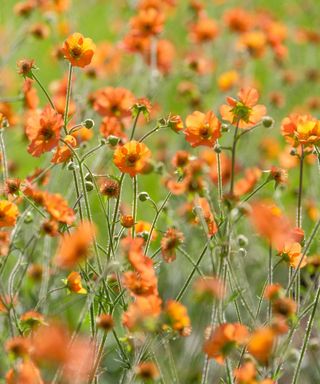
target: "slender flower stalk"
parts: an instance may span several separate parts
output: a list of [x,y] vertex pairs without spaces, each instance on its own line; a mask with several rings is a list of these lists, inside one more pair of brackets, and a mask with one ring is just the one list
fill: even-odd
[[239,121],[240,120],[238,120],[235,126],[233,141],[232,146],[231,168],[230,185],[230,195],[233,196],[234,188],[235,173],[236,153],[236,148],[238,139]]
[[301,367],[302,362],[306,351],[308,346],[309,341],[312,330],[315,317],[320,297],[320,285],[318,281],[318,287],[316,292],[315,301],[313,305],[312,313],[310,315],[305,333],[305,334],[302,346],[297,364],[295,368],[292,384],[297,384],[300,375]]
[[42,84],[38,77],[33,73],[35,72],[32,72],[32,77],[37,83],[38,84],[45,95],[51,106],[54,110],[56,110],[55,106],[49,94],[45,88]]

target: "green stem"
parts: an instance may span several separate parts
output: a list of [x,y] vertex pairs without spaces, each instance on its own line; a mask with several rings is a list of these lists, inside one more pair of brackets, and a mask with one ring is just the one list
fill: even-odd
[[71,63],[69,65],[68,78],[67,91],[66,96],[66,100],[64,116],[64,130],[66,135],[68,134],[67,127],[68,117],[69,107],[71,92],[71,87],[72,75],[73,67]]
[[2,128],[0,128],[0,140],[1,156],[3,173],[3,177],[4,187],[6,183],[6,182],[8,178],[8,167],[6,153],[5,145],[3,137],[4,129]]
[[178,301],[182,298],[185,293],[185,292],[189,286],[198,266],[199,266],[205,254],[208,247],[208,244],[206,244],[201,253],[194,267],[188,277],[182,288],[177,296],[175,300]]
[[135,117],[131,133],[129,141],[130,139],[130,141],[133,140],[137,124],[141,111],[139,109],[136,116],[137,117]]
[[312,312],[309,318],[309,319],[305,333],[304,339],[298,362],[295,369],[293,378],[292,383],[293,384],[297,384],[299,378],[301,367],[302,362],[307,348],[312,329],[316,312],[320,296],[320,285],[318,281],[318,286],[317,290],[314,304]]
[[41,89],[44,93],[51,106],[54,110],[56,110],[55,106],[50,96],[43,85],[42,84],[36,75],[32,72],[32,77],[37,83],[40,87]]
[[137,176],[134,176],[133,179],[133,200],[132,215],[134,224],[132,227],[132,238],[136,237],[135,236],[135,228],[137,216]]
[[237,123],[236,123],[233,140],[232,149],[232,158],[231,163],[232,161],[231,168],[230,189],[230,195],[233,196],[234,187],[235,171],[236,150],[237,141],[238,137],[239,123],[239,119]]

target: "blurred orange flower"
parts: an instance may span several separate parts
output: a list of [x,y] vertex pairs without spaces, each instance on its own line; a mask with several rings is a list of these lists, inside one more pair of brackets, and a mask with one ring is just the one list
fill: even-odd
[[0,200],[0,228],[5,227],[11,227],[15,226],[19,213],[17,206],[13,203],[9,201],[5,200]]
[[[71,269],[79,263],[83,262],[89,257],[90,251],[90,247],[94,239],[95,233],[95,227],[89,222],[82,222],[74,232],[70,234],[65,234],[62,238],[60,242],[59,248],[54,261],[57,266],[61,268],[67,269]],[[73,277],[77,277],[74,274]],[[77,280],[76,283],[80,283]]]

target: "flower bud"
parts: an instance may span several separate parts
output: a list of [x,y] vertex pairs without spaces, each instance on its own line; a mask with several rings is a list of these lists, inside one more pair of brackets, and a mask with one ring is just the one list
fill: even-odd
[[237,239],[237,242],[240,247],[246,247],[248,245],[248,241],[247,237],[243,235],[239,235]]
[[222,123],[221,126],[221,131],[224,132],[229,132],[230,130],[230,125],[225,123]]
[[92,174],[88,173],[85,175],[85,180],[89,182],[93,182],[93,179]]
[[95,121],[91,119],[87,119],[82,123],[85,128],[89,129],[93,128],[95,124],[94,122]]
[[116,136],[110,135],[107,140],[107,143],[114,147],[115,146],[119,143],[120,140],[121,139]]
[[268,128],[272,128],[274,124],[274,119],[272,117],[268,116],[264,116],[262,119],[262,123],[263,127]]
[[70,161],[67,165],[67,169],[70,171],[74,171],[76,168],[76,164],[72,161]]
[[28,212],[25,217],[24,219],[24,223],[28,224],[33,222],[34,218],[34,215],[30,212]]
[[214,146],[213,150],[218,154],[222,152],[221,146],[220,146],[217,142]]
[[93,190],[94,188],[94,184],[92,182],[88,181],[86,181],[85,184],[86,191],[89,192]]
[[138,196],[139,200],[143,202],[150,199],[150,197],[148,193],[146,192],[140,192]]
[[297,154],[297,149],[295,148],[291,148],[290,153],[291,156],[296,156]]

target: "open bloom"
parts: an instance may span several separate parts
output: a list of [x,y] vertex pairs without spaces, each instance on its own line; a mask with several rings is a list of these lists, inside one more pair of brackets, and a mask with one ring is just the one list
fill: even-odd
[[[187,311],[186,307],[179,302],[172,300],[168,300],[166,304],[165,311],[165,315],[168,321],[168,325],[174,330],[179,332],[183,336],[188,336],[191,331],[191,322],[189,317]],[[164,327],[166,328],[167,323]]]
[[259,97],[258,91],[254,88],[249,87],[245,87],[240,90],[238,94],[238,100],[231,97],[227,97],[227,104],[222,105],[220,108],[220,112],[223,120],[228,121],[233,124],[238,124],[239,128],[247,129],[258,123],[266,113],[266,109],[265,106],[257,104]]
[[121,87],[113,88],[115,87],[107,87],[102,89],[97,90],[93,95],[93,105],[95,110],[102,116],[114,117],[120,119],[130,117],[132,113],[131,108],[135,100],[134,96],[131,91]]
[[214,330],[209,338],[204,345],[204,351],[210,358],[214,358],[218,363],[222,364],[226,356],[238,345],[244,344],[248,336],[248,332],[247,328],[239,323],[224,323],[219,326]]
[[291,267],[296,268],[303,268],[307,263],[307,259],[306,255],[303,255],[301,246],[298,242],[288,241],[283,245],[284,246],[278,248],[279,253],[284,259],[286,261],[290,264]]
[[293,146],[303,145],[307,146],[320,144],[320,121],[309,115],[290,114],[291,115],[282,120],[281,130],[282,134],[288,143]]
[[19,212],[17,206],[13,203],[6,200],[1,200],[0,203],[0,228],[3,227],[12,227],[15,225]]
[[85,38],[82,34],[78,33],[74,33],[66,39],[63,45],[62,51],[66,58],[73,66],[80,67],[84,67],[90,64],[95,51],[96,47],[91,38]]
[[276,337],[275,333],[272,328],[264,327],[265,328],[260,328],[254,331],[254,333],[252,334],[248,343],[248,352],[256,358],[259,362],[263,364],[267,364],[271,356]]
[[31,114],[31,115],[27,121],[26,128],[26,134],[30,142],[28,149],[28,152],[33,156],[38,157],[45,152],[50,151],[58,145],[60,137],[60,131],[63,125],[63,120],[61,115],[57,113],[54,109],[49,106],[44,108],[41,114],[35,112]]
[[182,244],[184,239],[184,235],[181,232],[174,228],[169,228],[165,233],[161,241],[161,252],[165,262],[169,263],[175,260],[176,258],[176,249]]
[[67,234],[63,237],[60,243],[59,249],[55,259],[55,262],[59,267],[67,269],[75,266],[79,263],[85,260],[89,257],[90,251],[90,247],[94,239],[95,229],[91,223],[87,222],[82,222],[79,226],[71,235]]
[[85,288],[83,288],[81,280],[81,276],[78,272],[74,271],[70,273],[67,278],[67,288],[68,288],[70,292],[72,292],[80,294],[86,294],[87,292]]
[[198,111],[194,111],[191,115],[187,116],[186,123],[186,130],[184,131],[186,136],[186,140],[190,143],[192,147],[196,147],[202,145],[212,147],[216,141],[221,135],[221,124],[218,119],[212,111],[210,111],[205,114]]
[[131,141],[122,146],[118,146],[114,153],[113,161],[116,166],[124,173],[128,173],[132,177],[136,176],[138,173],[142,173],[148,162],[151,156],[151,152],[147,146],[143,143],[135,141]]

